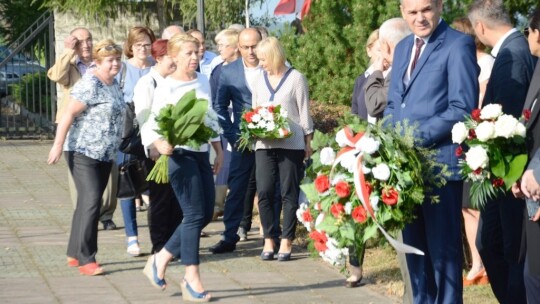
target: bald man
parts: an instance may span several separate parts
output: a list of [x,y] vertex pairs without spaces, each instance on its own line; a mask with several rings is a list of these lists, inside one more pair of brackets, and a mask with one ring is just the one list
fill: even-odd
[[171,25],[169,26],[163,30],[161,37],[163,39],[169,39],[176,34],[181,33],[185,33],[182,27],[181,27],[177,25]]

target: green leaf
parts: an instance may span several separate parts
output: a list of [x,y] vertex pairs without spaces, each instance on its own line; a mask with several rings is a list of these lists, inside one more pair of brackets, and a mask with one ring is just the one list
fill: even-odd
[[501,158],[495,158],[490,160],[490,164],[492,172],[495,176],[500,177],[504,177],[506,173],[506,165],[503,159]]
[[325,216],[324,220],[320,223],[318,227],[316,227],[317,229],[322,230],[329,234],[332,234],[338,231],[339,227],[336,224],[336,219],[331,216]]
[[348,221],[344,223],[339,229],[341,236],[350,240],[354,242],[355,238],[354,228],[350,221]]
[[313,150],[319,150],[324,147],[328,145],[329,140],[329,136],[317,130],[314,133],[314,135],[311,144]]
[[372,224],[370,225],[369,225],[364,229],[363,242],[375,237],[378,228],[376,224]]
[[319,196],[318,192],[315,187],[315,185],[314,183],[311,183],[307,184],[302,184],[300,187],[305,194],[308,200],[311,204],[314,204],[318,202],[319,200]]
[[528,158],[527,154],[521,154],[516,156],[515,156],[511,162],[510,161],[509,167],[510,169],[507,175],[503,177],[504,183],[505,181],[506,189],[507,191],[511,189],[512,184],[514,184],[522,175],[526,166]]

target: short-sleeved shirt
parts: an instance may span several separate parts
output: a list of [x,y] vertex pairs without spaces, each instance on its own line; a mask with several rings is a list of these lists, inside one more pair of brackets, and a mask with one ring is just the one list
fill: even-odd
[[96,160],[109,162],[115,160],[117,151],[119,147],[123,125],[124,114],[126,106],[123,100],[123,95],[116,80],[111,85],[107,85],[102,82],[92,74],[90,73],[83,76],[81,80],[74,85],[70,96],[74,99],[86,105],[86,109],[75,118],[70,128],[64,144],[64,151],[71,151],[80,153],[88,157]]

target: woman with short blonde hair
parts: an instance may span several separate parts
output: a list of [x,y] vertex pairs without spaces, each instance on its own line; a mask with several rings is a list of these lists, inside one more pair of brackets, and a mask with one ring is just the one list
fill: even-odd
[[92,276],[102,274],[104,271],[96,261],[98,220],[102,195],[107,184],[113,163],[120,143],[125,107],[120,89],[115,78],[120,69],[122,49],[111,39],[101,41],[94,45],[93,54],[97,68],[87,73],[74,85],[70,95],[71,99],[67,107],[66,111],[58,125],[56,137],[48,157],[48,164],[54,164],[58,162],[63,150],[78,193],[76,206],[73,216],[67,252],[67,262],[70,267],[79,267],[80,274]]

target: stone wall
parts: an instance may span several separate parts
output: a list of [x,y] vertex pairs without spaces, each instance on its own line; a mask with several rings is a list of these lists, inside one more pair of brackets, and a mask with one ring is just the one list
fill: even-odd
[[[70,33],[72,29],[79,27],[85,27],[89,29],[93,37],[94,44],[103,39],[110,38],[114,40],[119,45],[123,46],[125,40],[128,32],[131,27],[140,25],[150,27],[155,33],[158,38],[160,35],[159,28],[154,8],[148,6],[133,12],[119,12],[117,18],[108,20],[104,23],[100,23],[92,20],[86,20],[73,14],[54,12],[54,37],[56,58],[60,57],[64,50],[64,40]],[[62,97],[62,89],[57,85],[57,97],[60,101]]]

